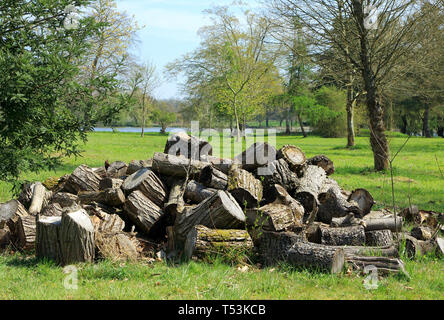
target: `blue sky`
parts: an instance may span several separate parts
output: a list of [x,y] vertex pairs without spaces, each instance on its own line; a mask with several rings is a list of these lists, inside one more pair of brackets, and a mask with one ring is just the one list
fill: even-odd
[[[127,11],[127,14],[134,15],[139,24],[146,27],[138,33],[139,42],[133,50],[135,55],[142,61],[150,61],[156,65],[159,75],[163,77],[163,71],[166,64],[195,49],[200,44],[200,39],[197,33],[202,26],[209,24],[209,20],[203,12],[206,9],[210,8],[214,5],[230,5],[233,0],[220,0],[216,1],[208,0],[117,0],[118,11]],[[176,82],[169,80],[167,81],[163,80],[161,86],[153,93],[158,98],[173,98],[180,97],[180,93]],[[257,0],[243,1],[251,6],[257,6]]]

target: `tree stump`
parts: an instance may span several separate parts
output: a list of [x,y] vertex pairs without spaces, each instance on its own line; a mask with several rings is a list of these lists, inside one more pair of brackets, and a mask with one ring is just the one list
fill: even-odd
[[261,182],[252,175],[252,174],[245,170],[237,168],[235,165],[229,172],[228,183],[228,190],[238,202],[242,207],[251,208],[257,207],[262,199],[263,192],[263,188]]
[[61,225],[62,217],[54,216],[55,217],[38,216],[36,224],[36,239],[35,243],[36,251],[36,256],[41,259],[44,258],[54,261],[58,263],[62,263],[62,253],[60,245],[60,237]]
[[101,178],[92,169],[85,165],[81,165],[72,173],[69,177],[65,185],[65,190],[73,194],[77,194],[81,191],[98,191]]
[[144,234],[148,235],[155,224],[160,220],[164,213],[161,208],[148,198],[140,191],[133,191],[127,199],[124,206],[124,211],[130,219],[137,227]]
[[253,247],[253,243],[247,231],[243,230],[222,230],[210,229],[204,226],[199,225],[194,227],[188,234],[185,244],[184,251],[186,259],[190,259],[192,256],[203,257],[207,255],[222,254],[220,255],[237,253],[252,251]]
[[122,188],[126,194],[130,194],[132,192],[137,190],[141,192],[144,196],[148,198],[158,206],[162,208],[164,203],[167,199],[167,193],[166,187],[162,181],[152,170],[148,168],[144,168],[135,173],[127,178],[123,183]]
[[59,238],[60,238],[60,246],[62,254],[62,265],[68,265],[83,262],[93,262],[95,257],[95,247],[94,228],[90,219],[85,210],[80,210],[62,215]]

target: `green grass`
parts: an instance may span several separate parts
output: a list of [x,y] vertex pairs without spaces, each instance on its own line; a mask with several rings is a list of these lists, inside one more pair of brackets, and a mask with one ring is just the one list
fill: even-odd
[[[65,276],[62,269],[47,262],[37,261],[31,256],[17,254],[0,256],[0,299],[233,299],[237,300],[246,299],[444,299],[444,265],[441,259],[426,258],[418,262],[406,262],[406,268],[412,280],[392,276],[381,280],[379,288],[373,291],[366,290],[363,285],[364,277],[342,275],[337,276],[292,269],[284,266],[275,270],[268,269],[262,270],[253,268],[244,274],[236,268],[218,261],[212,264],[193,262],[170,266],[163,263],[145,264],[141,263],[115,264],[108,262],[101,262],[95,265],[79,265],[79,290],[65,290],[62,283]],[[411,201],[422,209],[444,212],[443,192],[444,183],[437,162],[444,172],[444,139],[412,138],[394,163],[396,204],[400,207],[408,207],[410,194]],[[333,177],[346,189],[365,188],[371,192],[377,202],[377,207],[391,206],[390,174],[372,172],[373,158],[369,145],[368,137],[358,137],[356,146],[353,150],[345,149],[345,139],[324,139],[317,137],[277,136],[277,148],[287,144],[299,145],[309,157],[319,154],[327,154],[334,162],[337,169]],[[102,166],[105,160],[113,161],[120,160],[128,162],[134,159],[148,159],[157,151],[163,151],[167,135],[149,134],[142,140],[138,134],[122,133],[92,133],[84,149],[83,158],[66,159],[63,166],[54,172],[43,172],[36,174],[28,174],[22,178],[32,181],[39,180],[72,172],[79,164],[87,164],[92,167]],[[10,184],[0,183],[0,202],[11,199]],[[389,139],[394,152],[405,142],[405,137],[395,136]]]

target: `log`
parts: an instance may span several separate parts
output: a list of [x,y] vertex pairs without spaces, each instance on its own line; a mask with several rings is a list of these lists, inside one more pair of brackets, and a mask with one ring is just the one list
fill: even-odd
[[99,188],[100,190],[111,189],[117,189],[121,187],[123,183],[124,180],[116,178],[105,177],[100,181]]
[[417,239],[411,236],[406,235],[398,240],[401,242],[405,241],[405,245],[406,255],[409,259],[414,260],[422,256],[435,252],[437,246],[436,242],[432,240],[426,241],[417,240]]
[[228,182],[228,190],[238,202],[242,207],[251,208],[257,207],[262,199],[263,192],[263,188],[261,182],[252,175],[252,174],[245,170],[237,168],[236,166],[233,166],[229,173]]
[[318,195],[319,207],[317,215],[318,220],[324,223],[329,224],[331,223],[333,218],[343,217],[347,216],[351,211],[355,216],[362,217],[362,210],[358,207],[357,203],[347,201],[347,199],[343,196],[342,191],[337,182],[330,178],[326,178],[324,182]]
[[65,190],[73,194],[77,194],[81,191],[98,191],[101,178],[92,169],[85,165],[82,165],[75,169],[68,179],[65,185]]
[[152,166],[152,159],[148,159],[150,160],[133,160],[129,163],[126,174],[129,175],[131,175],[144,168],[151,168]]
[[226,190],[228,185],[228,176],[219,170],[211,166],[207,166],[201,171],[199,182],[203,184],[205,186],[209,188],[221,190]]
[[130,194],[126,201],[124,205],[124,211],[130,219],[142,233],[148,235],[153,227],[161,218],[164,214],[160,207],[148,198],[140,191],[135,191]]
[[31,204],[35,183],[26,183],[22,185],[22,190],[17,200],[24,206],[26,210],[29,209],[29,208]]
[[186,240],[188,234],[194,226],[201,225],[215,229],[241,229],[245,227],[246,218],[242,210],[234,198],[226,191],[219,190],[214,195],[207,199],[197,206],[193,208],[187,208],[182,215],[177,216],[174,228],[174,233],[176,237],[176,244],[178,245]]
[[227,175],[233,164],[239,164],[240,166],[240,163],[234,160],[230,159],[222,159],[217,157],[211,156],[201,156],[201,161],[208,165],[210,165],[220,171]]
[[28,210],[29,214],[36,216],[35,215],[39,214],[42,209],[44,200],[46,196],[47,192],[46,188],[39,182],[37,182],[33,190],[33,194],[30,206]]
[[17,200],[10,200],[10,201],[0,204],[0,223],[5,223],[17,216],[21,217],[22,216],[27,216],[28,214],[24,206]]
[[90,219],[85,210],[81,210],[65,214],[62,216],[59,235],[62,260],[61,265],[69,265],[84,262],[93,262],[95,257],[95,245],[94,228]]
[[288,251],[287,261],[290,265],[298,267],[306,267],[326,271],[333,274],[341,273],[344,267],[345,261],[345,254],[344,249],[337,248],[306,242],[298,241]]
[[295,227],[299,227],[302,225],[295,220],[295,214],[290,206],[281,204],[269,204],[257,209],[246,209],[247,225],[256,228],[262,228],[263,230],[279,232],[280,231],[292,231]]
[[134,237],[130,237],[128,234],[121,232],[117,233],[109,232],[97,232],[97,230],[95,234],[96,252],[96,257],[100,259],[108,259],[112,261],[137,261],[140,255],[138,251],[138,242]]
[[436,240],[437,246],[437,254],[439,257],[443,257],[444,255],[444,238],[439,237],[438,236]]
[[103,178],[107,177],[107,169],[103,166],[104,167],[92,168],[92,170],[93,172],[101,178],[99,179],[105,179]]
[[155,153],[153,160],[153,165],[152,167],[155,172],[162,175],[174,177],[182,179],[183,178],[196,179],[198,180],[200,173],[208,164],[197,160],[190,160],[182,156],[178,157],[162,153]]
[[218,190],[214,189],[207,188],[201,184],[193,180],[187,184],[187,185],[184,196],[184,200],[193,203],[199,204],[215,194]]
[[43,208],[40,214],[42,216],[62,216],[63,208],[57,203],[52,203]]
[[357,203],[363,214],[364,215],[366,215],[370,213],[372,208],[375,203],[374,199],[368,191],[364,189],[357,189],[352,192],[348,199],[349,202],[354,201]]
[[8,247],[11,241],[11,234],[7,226],[2,227],[4,228],[0,228],[0,252]]
[[52,204],[58,204],[63,208],[71,207],[75,205],[75,204],[79,202],[78,196],[70,193],[60,192],[53,195],[50,202]]
[[393,243],[393,235],[391,231],[389,230],[379,230],[377,231],[367,231],[365,234],[365,240],[366,238],[365,245],[368,246],[378,246],[382,247],[387,246],[391,246]]
[[30,250],[35,248],[36,232],[36,217],[34,216],[24,216],[26,217],[21,217],[21,220],[23,232],[23,244],[21,248],[21,249],[26,250]]
[[168,201],[164,206],[164,211],[166,218],[166,222],[165,220],[167,226],[173,226],[177,216],[183,212],[185,208],[185,204],[183,196],[185,191],[183,190],[185,181],[181,180],[175,182],[170,190]]
[[334,163],[326,156],[324,155],[319,155],[314,157],[307,160],[307,164],[317,166],[321,168],[326,172],[327,176],[328,176],[332,175],[335,171]]
[[211,156],[213,151],[211,144],[204,140],[199,139],[193,136],[189,136],[186,132],[180,132],[169,137],[165,146],[164,153],[175,156],[183,156],[189,159],[199,160],[201,156]]
[[261,262],[266,266],[270,266],[276,263],[283,262],[287,260],[288,252],[293,245],[297,242],[302,242],[306,240],[304,233],[286,232],[276,232],[264,231],[256,232],[256,229],[249,232],[253,239],[255,246],[257,247]]
[[275,185],[272,187],[267,189],[267,196],[268,200],[271,200],[270,203],[287,205],[291,208],[297,225],[300,226],[303,224],[303,219],[305,211],[303,206],[298,201],[291,197],[289,193],[287,192],[285,188],[280,185]]
[[419,240],[425,241],[430,240],[432,239],[433,233],[434,233],[432,229],[426,226],[417,226],[413,228],[410,233],[413,237]]
[[113,162],[107,169],[106,172],[106,176],[112,178],[119,178],[124,176],[127,174],[127,170],[128,166],[125,162],[119,161],[115,161],[117,162]]
[[305,210],[305,217],[308,218],[309,214],[316,210],[317,210],[319,204],[318,200],[318,196],[325,181],[327,177],[325,172],[322,168],[315,166],[308,166],[305,173],[303,177],[299,179],[299,185],[291,195],[302,204]]
[[270,163],[268,168],[270,172],[264,175],[259,174],[259,168],[256,175],[257,175],[259,179],[263,180],[263,184],[267,189],[277,184],[283,186],[286,190],[291,191],[296,189],[299,185],[299,181],[298,177],[295,173],[291,171],[289,165],[284,159],[280,159]]
[[396,223],[396,229],[395,226],[395,222],[393,217],[388,218],[374,219],[365,220],[365,231],[389,230],[393,232],[400,232],[402,228],[402,224],[403,222],[401,217],[398,217]]
[[104,212],[100,212],[100,216],[99,214],[90,217],[94,227],[95,231],[101,233],[110,233],[115,234],[121,232],[125,229],[125,222],[121,219],[119,215],[115,214],[108,214]]
[[200,225],[192,228],[187,237],[184,248],[184,254],[186,259],[190,259],[194,256],[202,258],[208,255],[218,254],[225,255],[223,254],[244,253],[251,251],[254,247],[253,242],[247,231],[243,230],[220,230],[210,229],[204,226]]
[[100,191],[83,191],[78,194],[79,201],[83,204],[89,204],[93,202],[101,203],[110,206],[115,207],[119,207],[125,203],[125,196],[122,190],[120,189],[108,189]]
[[56,216],[52,217],[38,216],[36,224],[36,242],[35,240],[36,254],[37,258],[43,259],[44,258],[60,263],[62,262],[62,252],[60,246],[60,233],[62,217],[58,217]]
[[164,202],[167,200],[167,191],[166,187],[162,181],[151,169],[147,168],[143,168],[137,172],[127,178],[123,183],[122,188],[127,195],[131,193],[136,190],[141,192],[144,196],[148,198],[153,202],[159,207],[163,207]]
[[267,166],[272,161],[276,160],[277,151],[275,147],[265,142],[257,142],[250,146],[247,150],[236,156],[233,160],[236,162],[241,164],[240,168],[249,172],[253,172],[260,167]]
[[288,164],[291,170],[296,173],[299,177],[303,175],[306,168],[307,163],[307,159],[305,153],[299,148],[295,146],[291,145],[286,145],[279,150],[277,154],[277,159],[284,159]]
[[396,274],[400,273],[406,275],[409,279],[410,277],[407,271],[406,271],[404,263],[400,259],[396,258],[380,257],[372,257],[352,256],[354,255],[346,256],[346,263],[351,265],[354,270],[363,271],[367,268],[365,267],[373,266],[377,268],[378,276],[381,275]]
[[333,227],[348,227],[353,226],[364,225],[364,221],[362,219],[356,218],[354,213],[350,212],[345,216],[344,217],[332,218],[332,220],[330,226]]
[[17,250],[21,250],[25,247],[27,243],[27,239],[23,224],[23,219],[30,216],[24,207],[18,200],[12,200],[7,202],[0,205],[0,225],[7,226],[8,230],[9,230],[11,243]]
[[338,246],[363,246],[366,240],[365,235],[364,226],[356,226],[339,228],[335,228],[325,227],[321,225],[320,227],[321,237],[321,244],[327,245]]

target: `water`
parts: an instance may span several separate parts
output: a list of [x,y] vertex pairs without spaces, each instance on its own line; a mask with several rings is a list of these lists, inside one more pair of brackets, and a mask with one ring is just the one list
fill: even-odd
[[[141,128],[135,127],[125,127],[121,128],[115,128],[118,132],[127,133],[139,133],[141,132]],[[145,128],[145,133],[160,133],[161,129],[160,127],[153,127],[149,128]],[[173,132],[174,133],[182,131],[187,131],[187,129],[185,128],[167,128],[166,131],[167,133]],[[94,131],[97,132],[113,132],[113,128],[95,128]]]

